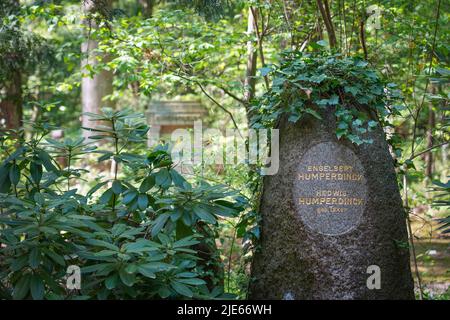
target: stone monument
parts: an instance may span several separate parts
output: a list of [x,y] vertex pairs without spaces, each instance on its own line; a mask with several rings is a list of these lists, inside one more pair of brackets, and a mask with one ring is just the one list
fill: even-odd
[[279,123],[280,135],[280,169],[276,175],[264,177],[263,191],[260,206],[262,219],[260,244],[253,261],[250,299],[414,299],[413,284],[409,262],[408,241],[404,213],[393,164],[383,131],[379,126],[367,134],[374,143],[365,143],[358,146],[344,139],[338,140],[335,133],[335,117],[331,109],[322,113],[322,121],[307,115],[295,124],[282,117]]
[[150,127],[149,134],[149,146],[153,145],[161,139],[166,139],[170,142],[170,135],[175,129],[189,128],[193,128],[194,124],[194,121],[203,119],[208,113],[207,109],[202,105],[200,101],[194,100],[174,100],[172,101],[152,101],[146,112],[147,121]]

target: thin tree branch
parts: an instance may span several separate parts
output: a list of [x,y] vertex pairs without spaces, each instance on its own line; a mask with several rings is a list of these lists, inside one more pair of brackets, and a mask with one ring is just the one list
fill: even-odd
[[[416,115],[414,118],[413,138],[412,143],[412,155],[414,154],[415,146],[415,140],[418,120],[419,114],[422,108],[424,103],[427,90],[430,83],[430,79],[431,78],[427,77],[426,86],[425,84],[424,93],[421,102],[417,109]],[[437,35],[438,25],[440,14],[441,0],[438,0],[438,2],[435,21],[435,25],[432,45],[432,49],[430,54],[429,69],[430,74],[433,62],[433,58],[435,51],[436,41]]]
[[244,100],[238,97],[227,89],[221,86],[216,86],[220,89],[226,94],[240,103],[244,105],[246,104]]
[[210,95],[207,92],[201,84],[197,81],[195,81],[195,82],[202,92],[216,105],[229,115],[232,121],[235,128],[238,132],[241,137],[242,139],[243,137],[240,131],[234,118],[232,113],[218,102]]
[[[257,43],[262,66],[264,67],[265,65],[265,61],[263,49],[262,40],[263,37],[260,32],[257,20],[257,15],[255,12],[254,8],[250,7],[251,12],[253,16],[255,31],[257,38]],[[264,78],[266,89],[269,89],[270,85],[269,80],[267,75],[265,75]]]
[[190,79],[187,77],[178,74],[175,75],[187,81],[194,82],[200,89],[203,93],[209,99],[217,106],[229,115],[232,121],[235,128],[238,132],[242,139],[243,137],[240,131],[232,113],[222,105],[208,93],[200,82],[196,80]]
[[361,45],[363,49],[365,61],[366,60],[368,59],[368,53],[366,44],[365,31],[365,21],[362,19],[360,22],[360,37]]
[[432,146],[416,154],[412,155],[411,156],[408,160],[412,160],[424,154],[429,152],[434,149],[450,143],[449,141],[448,141],[438,144]]
[[324,21],[327,31],[331,48],[335,48],[337,44],[336,42],[336,38],[333,24],[332,24],[330,11],[329,7],[328,2],[327,0],[321,1],[323,0],[316,0],[317,4],[318,7]]

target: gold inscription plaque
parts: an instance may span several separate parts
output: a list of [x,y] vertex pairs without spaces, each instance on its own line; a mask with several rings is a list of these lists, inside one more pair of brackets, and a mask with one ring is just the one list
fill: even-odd
[[324,142],[314,146],[306,152],[299,163],[294,183],[294,198],[298,213],[304,222],[312,229],[322,234],[335,235],[345,233],[355,228],[360,222],[367,200],[366,182],[362,165],[353,151],[349,148],[334,142]]

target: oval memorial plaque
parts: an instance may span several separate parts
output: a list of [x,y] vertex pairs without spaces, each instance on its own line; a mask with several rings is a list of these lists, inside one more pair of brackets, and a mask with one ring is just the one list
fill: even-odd
[[312,230],[325,235],[339,235],[350,231],[358,226],[364,211],[367,199],[367,188],[363,168],[356,154],[349,148],[334,142],[323,142],[315,145],[306,152],[299,163],[293,185],[293,195],[297,212],[304,223]]

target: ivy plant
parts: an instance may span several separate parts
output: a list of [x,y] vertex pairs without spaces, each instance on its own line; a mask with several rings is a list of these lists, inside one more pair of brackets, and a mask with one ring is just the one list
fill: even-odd
[[282,53],[279,65],[275,65],[261,69],[262,76],[270,74],[273,80],[270,90],[257,100],[253,107],[255,115],[252,120],[253,127],[273,126],[282,115],[286,116],[289,121],[295,123],[307,115],[314,117],[321,120],[321,112],[333,112],[336,118],[336,138],[346,138],[358,145],[372,140],[364,138],[364,134],[377,126],[380,121],[385,125],[385,120],[389,115],[398,113],[400,107],[392,104],[400,97],[399,91],[395,89],[395,84],[387,84],[383,82],[376,72],[369,67],[368,62],[354,57],[344,57],[339,54],[330,55],[326,50],[313,53],[305,53],[290,50]]

